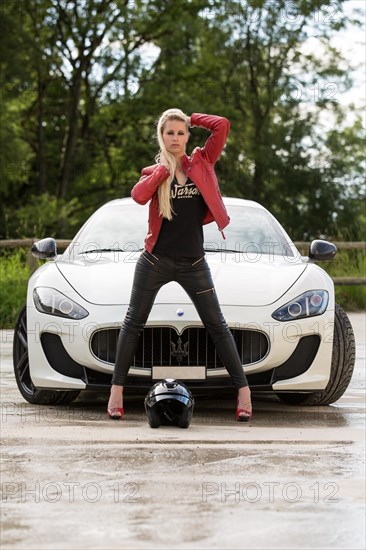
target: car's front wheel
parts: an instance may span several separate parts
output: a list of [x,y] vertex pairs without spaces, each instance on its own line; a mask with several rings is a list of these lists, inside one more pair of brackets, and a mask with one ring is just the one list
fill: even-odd
[[312,393],[278,393],[279,398],[286,403],[294,405],[328,405],[338,400],[346,390],[350,382],[353,372],[355,361],[355,338],[351,323],[347,315],[340,306],[336,303],[335,310],[333,346],[330,379],[325,389],[321,391]]
[[49,405],[67,405],[76,399],[80,393],[80,390],[64,391],[42,390],[36,389],[32,381],[30,374],[28,351],[27,322],[26,311],[25,304],[19,314],[15,327],[13,345],[13,364],[15,377],[19,391],[25,400],[32,404]]

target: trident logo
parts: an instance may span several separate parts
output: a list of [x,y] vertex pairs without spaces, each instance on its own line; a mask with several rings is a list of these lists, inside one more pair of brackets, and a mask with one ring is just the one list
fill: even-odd
[[177,341],[177,346],[174,342],[170,341],[171,347],[171,355],[177,359],[178,363],[181,363],[182,359],[186,357],[188,357],[189,351],[189,342],[187,341],[182,348],[182,341],[180,337],[179,337]]

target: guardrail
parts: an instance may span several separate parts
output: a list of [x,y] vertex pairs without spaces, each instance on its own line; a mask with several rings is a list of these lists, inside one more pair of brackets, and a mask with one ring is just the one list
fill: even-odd
[[[340,286],[362,286],[366,285],[366,277],[339,276],[332,276],[333,281],[335,285]],[[360,241],[350,241],[346,242],[342,241],[338,242],[336,241],[332,241],[336,246],[338,250],[364,250],[366,253],[366,242]],[[302,241],[294,241],[295,246],[301,251],[307,252],[309,248],[310,242]]]
[[[13,249],[18,248],[31,248],[32,244],[38,240],[37,238],[29,238],[25,239],[0,240],[0,249],[5,248]],[[335,285],[344,286],[357,286],[366,285],[366,277],[348,277],[336,276],[332,278]],[[366,242],[360,241],[352,241],[348,242],[334,242],[338,250],[366,250]],[[310,243],[305,241],[294,241],[295,246],[302,251],[308,251]],[[71,240],[60,239],[56,239],[56,242],[58,249],[65,249],[71,242]]]

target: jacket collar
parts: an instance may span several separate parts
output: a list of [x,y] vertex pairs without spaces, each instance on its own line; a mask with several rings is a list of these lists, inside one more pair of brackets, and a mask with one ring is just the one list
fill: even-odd
[[190,161],[190,158],[185,152],[182,158],[182,165],[184,172],[187,167]]

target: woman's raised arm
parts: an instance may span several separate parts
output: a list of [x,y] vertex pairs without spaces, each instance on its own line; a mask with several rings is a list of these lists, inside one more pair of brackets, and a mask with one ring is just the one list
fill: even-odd
[[191,120],[190,127],[203,127],[212,132],[205,144],[201,149],[201,153],[209,163],[214,164],[218,159],[226,142],[230,127],[230,123],[228,119],[215,115],[193,113],[190,118]]

